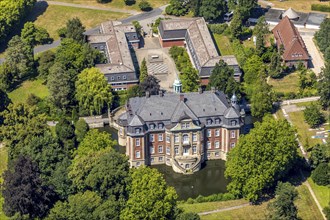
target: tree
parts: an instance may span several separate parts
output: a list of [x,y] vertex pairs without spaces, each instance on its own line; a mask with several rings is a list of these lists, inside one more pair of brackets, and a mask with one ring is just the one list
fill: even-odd
[[47,80],[50,70],[50,69],[54,64],[55,57],[55,53],[50,50],[49,50],[42,53],[42,56],[39,57],[38,62],[38,69],[39,77],[44,80]]
[[224,15],[227,10],[226,3],[225,1],[211,0],[204,0],[200,2],[202,3],[201,4],[199,8],[199,16],[204,17],[205,20],[209,21],[216,20],[220,18]]
[[79,18],[75,17],[67,21],[66,26],[66,36],[67,38],[71,38],[76,41],[81,43],[84,41],[84,37],[83,33],[85,32],[85,28],[82,24]]
[[170,3],[165,9],[166,14],[170,15],[179,16],[185,16],[183,15],[187,14],[188,10],[187,4],[185,4],[185,2],[178,0],[171,0]]
[[275,50],[272,54],[271,56],[270,63],[268,70],[269,74],[272,78],[279,78],[282,74],[283,71],[281,63],[282,63],[280,54],[279,54],[277,50]]
[[128,6],[133,5],[136,3],[136,0],[124,0],[125,5],[130,5]]
[[75,152],[74,154],[77,155],[81,156],[89,154],[89,153],[98,151],[102,149],[108,148],[112,148],[117,144],[117,140],[112,140],[110,134],[106,132],[100,132],[99,130],[93,129],[88,131],[80,143],[78,148]]
[[79,119],[75,124],[75,134],[78,142],[82,142],[85,136],[89,129],[89,127],[85,120],[83,119]]
[[33,162],[29,158],[20,156],[14,164],[14,171],[8,170],[4,172],[4,180],[3,189],[2,193],[4,198],[4,204],[3,208],[6,215],[11,216],[18,212],[22,215],[29,215],[29,218],[34,218],[43,217],[47,214],[48,210],[52,207],[55,196],[54,192],[48,187],[43,185],[40,177],[40,173],[37,164]]
[[310,163],[312,168],[315,169],[319,164],[324,163],[329,163],[330,161],[330,143],[326,143],[328,144],[318,144],[312,148],[310,159]]
[[141,64],[140,73],[140,78],[139,76],[140,82],[140,83],[144,81],[148,76],[148,71],[145,58],[144,58]]
[[264,64],[261,58],[257,55],[253,55],[247,59],[243,67],[244,73],[244,81],[245,83],[250,85],[255,83],[259,78],[266,78],[265,69],[266,69]]
[[151,11],[152,10],[152,6],[151,5],[148,1],[144,0],[141,0],[139,4],[139,8],[143,11]]
[[74,95],[74,85],[73,81],[72,76],[74,73],[71,71],[66,70],[64,66],[59,63],[56,63],[50,68],[47,82],[47,86],[49,90],[49,94],[50,93],[48,98],[51,104],[56,108],[64,113],[69,112],[70,108],[73,103]]
[[121,213],[121,219],[169,219],[173,216],[176,203],[177,195],[173,187],[168,187],[162,175],[156,169],[152,169],[148,167],[142,167],[138,169],[132,169],[131,172],[132,183],[129,189],[129,198],[124,209]]
[[[132,23],[135,28],[135,30],[139,37],[142,35],[143,35],[142,28],[141,24],[136,20],[135,20],[133,21],[132,22]],[[134,3],[132,4],[135,4],[135,0],[134,1]],[[129,1],[133,1],[134,0],[131,0]]]
[[133,86],[128,88],[127,93],[127,101],[130,98],[136,97],[140,97],[143,96],[143,92],[141,87],[139,85],[135,85]]
[[249,17],[253,8],[257,7],[257,0],[242,0],[238,1],[234,0],[229,0],[228,4],[231,9],[237,11],[239,10],[242,15],[242,21],[243,21]]
[[156,77],[152,75],[148,75],[146,79],[141,83],[140,82],[140,87],[144,94],[147,92],[149,92],[150,95],[155,95],[159,93],[160,88],[159,81]]
[[105,107],[110,108],[113,98],[111,91],[111,87],[108,83],[106,79],[99,69],[95,68],[89,68],[91,69],[86,69],[78,75],[78,79],[76,83],[76,92],[75,96],[79,104],[80,112],[87,112],[91,115],[96,114],[101,114]]
[[8,43],[8,47],[6,51],[6,59],[5,63],[7,64],[8,71],[10,72],[12,76],[15,81],[19,81],[23,78],[34,74],[34,65],[33,50],[31,46],[25,42],[19,37],[18,36],[14,36]]
[[234,38],[239,38],[242,33],[243,29],[242,31],[242,21],[243,19],[241,14],[239,10],[235,11],[235,12],[233,16],[233,18],[230,24],[230,29],[231,33]]
[[305,120],[311,128],[315,128],[322,124],[324,121],[325,120],[324,117],[323,113],[321,112],[319,107],[317,104],[313,103],[311,105],[307,106],[305,110],[303,111],[304,113],[304,118]]
[[63,116],[56,125],[55,129],[56,135],[58,138],[61,145],[66,147],[69,153],[70,151],[72,154],[75,149],[76,143],[75,134],[74,130],[75,131],[74,125],[69,121],[65,118]]
[[36,45],[45,43],[51,41],[51,39],[46,29],[36,27],[33,22],[27,22],[24,24],[24,28],[22,29],[21,36],[22,40],[24,41],[32,47],[36,46]]
[[[0,126],[2,125],[3,121],[3,117],[1,116],[1,112],[5,111],[10,103],[11,103],[11,101],[6,92],[5,92],[0,89]],[[1,137],[0,140],[1,142]]]
[[271,86],[267,84],[266,80],[262,79],[258,79],[255,84],[252,85],[253,89],[251,95],[250,94],[252,116],[253,116],[260,119],[265,115],[268,113],[271,113],[273,105],[274,100],[275,102],[275,97],[274,93],[271,88]]
[[319,31],[315,33],[315,37],[317,44],[322,52],[325,53],[326,49],[329,47],[330,43],[330,38],[329,34],[330,30],[330,19],[328,18],[321,23]]
[[58,201],[55,205],[50,211],[50,213],[47,218],[50,220],[54,219],[81,220],[97,220],[93,213],[102,203],[102,199],[98,196],[96,192],[87,191],[85,192],[80,192],[74,195],[70,195],[67,201],[61,202],[63,201]]
[[269,32],[269,26],[264,16],[258,18],[257,24],[255,26],[253,30],[253,33],[256,37],[256,50],[259,55],[262,55],[265,51],[265,38],[266,36]]
[[320,73],[317,89],[318,87],[318,92],[320,96],[320,102],[323,108],[324,109],[329,108],[330,104],[330,65],[330,61],[325,63],[325,67],[322,70],[321,75]]
[[255,122],[255,128],[251,130],[249,134],[241,137],[238,145],[229,152],[226,164],[225,176],[231,179],[231,181],[226,188],[233,194],[237,196],[242,196],[251,201],[257,201],[265,190],[272,187],[276,181],[285,175],[291,168],[297,156],[297,148],[298,144],[295,137],[295,131],[286,120],[276,120],[270,116],[263,118],[263,122]]
[[227,96],[231,97],[234,93],[239,94],[239,84],[235,81],[234,77],[234,73],[233,69],[228,66],[223,60],[220,60],[212,71],[209,81],[208,87],[214,87],[219,90],[224,92]]
[[312,175],[311,176],[314,182],[319,185],[326,186],[330,184],[330,163],[322,163],[318,165],[314,171],[312,171]]
[[282,219],[283,220],[297,220],[299,219],[297,215],[298,211],[296,206],[295,206],[294,202],[298,196],[298,191],[289,183],[285,183],[279,182],[276,188],[276,198],[274,202],[269,203],[268,208],[269,213],[268,214],[267,219],[274,220]]
[[182,82],[182,91],[185,92],[195,92],[198,90],[200,82],[199,76],[197,70],[195,69],[191,66],[187,66],[187,67],[183,69],[181,75],[180,73],[180,78]]

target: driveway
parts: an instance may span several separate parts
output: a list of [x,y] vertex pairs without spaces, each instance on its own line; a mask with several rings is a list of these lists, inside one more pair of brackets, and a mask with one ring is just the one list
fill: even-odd
[[324,66],[324,61],[321,55],[313,41],[313,36],[307,35],[301,35],[301,36],[304,41],[307,48],[309,54],[311,58],[311,68],[315,73],[318,76],[320,74],[322,66],[323,68]]

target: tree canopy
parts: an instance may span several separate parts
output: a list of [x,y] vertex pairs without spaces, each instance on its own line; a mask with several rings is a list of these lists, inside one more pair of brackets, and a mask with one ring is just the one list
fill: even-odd
[[220,18],[226,13],[227,9],[226,3],[225,1],[213,0],[202,0],[204,1],[200,1],[199,13],[198,15],[202,17],[204,17],[205,20],[209,21],[216,20]]
[[139,78],[140,82],[142,82],[147,78],[148,74],[147,66],[145,58],[144,58],[141,64],[140,70],[140,74]]
[[101,114],[104,108],[110,108],[113,98],[111,91],[111,87],[108,83],[106,79],[99,69],[96,68],[84,69],[78,76],[78,79],[76,83],[76,92],[75,96],[79,104],[80,112],[87,112],[91,115],[97,114]]
[[320,108],[317,104],[313,103],[310,105],[305,107],[307,108],[303,111],[304,114],[304,118],[305,120],[311,128],[315,128],[323,123],[325,119],[323,113],[322,113]]
[[292,166],[297,156],[297,148],[298,144],[295,138],[295,131],[286,120],[276,120],[270,116],[264,118],[263,122],[255,122],[255,128],[251,130],[249,134],[241,137],[238,145],[231,150],[228,155],[225,174],[231,181],[227,187],[230,192],[237,196],[242,196],[251,201],[255,201],[259,199],[265,189],[272,187],[277,180],[285,175]]
[[320,102],[322,106],[324,109],[329,108],[330,104],[330,65],[330,61],[329,61],[325,63],[325,67],[323,68],[321,73],[319,77],[320,79],[318,82],[318,87],[317,85],[319,96],[320,94]]
[[325,53],[326,49],[329,47],[330,43],[330,38],[329,34],[330,30],[330,18],[327,18],[321,23],[319,31],[316,32],[315,37],[317,44],[322,52]]
[[84,37],[83,33],[85,32],[85,28],[82,24],[79,18],[75,17],[67,21],[66,26],[66,36],[67,38],[71,38],[76,41],[78,42],[82,42],[84,41]]
[[32,48],[33,47],[39,44],[43,44],[52,41],[52,40],[49,35],[49,34],[46,29],[42,28],[36,27],[33,22],[27,22],[24,24],[24,28],[22,29],[21,36],[22,40],[29,44]]
[[159,82],[160,82],[156,77],[152,75],[148,75],[146,79],[141,83],[140,82],[140,87],[143,93],[149,92],[150,95],[157,95],[159,93],[160,87]]
[[156,169],[152,169],[148,167],[144,167],[137,169],[133,169],[131,173],[132,183],[129,189],[129,198],[124,209],[121,214],[121,219],[167,219],[174,215],[174,208],[176,207],[176,203],[177,195],[173,187],[167,186],[165,181],[162,175]]

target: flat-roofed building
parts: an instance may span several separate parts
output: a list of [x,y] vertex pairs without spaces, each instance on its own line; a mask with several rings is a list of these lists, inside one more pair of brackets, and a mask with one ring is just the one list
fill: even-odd
[[114,90],[125,90],[129,87],[138,83],[139,82],[134,64],[132,58],[131,50],[139,47],[139,43],[140,41],[138,35],[135,30],[134,26],[131,24],[122,24],[116,21],[108,21],[101,24],[100,28],[94,32],[87,35],[87,40],[90,45],[94,48],[100,51],[104,54],[106,58],[106,62],[102,64],[97,64],[96,67],[100,69],[107,79],[109,84],[110,84]]
[[241,76],[241,71],[234,55],[226,56],[220,56],[211,36],[205,21],[204,18],[191,18],[189,19],[180,19],[162,20],[158,28],[159,32],[159,36],[160,44],[164,47],[181,46],[185,46],[190,57],[190,59],[193,65],[198,71],[201,79],[201,83],[204,85],[208,84],[208,80],[215,65],[222,58],[228,65],[234,69],[234,73],[235,79],[239,81]]

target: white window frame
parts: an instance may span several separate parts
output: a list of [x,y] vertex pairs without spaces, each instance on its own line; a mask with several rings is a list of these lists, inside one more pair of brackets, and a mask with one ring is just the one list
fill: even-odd
[[231,132],[231,138],[236,138],[236,133],[233,129]]
[[163,141],[163,134],[158,134],[158,141]]
[[166,135],[166,142],[169,143],[170,143],[170,136],[168,135]]
[[180,138],[179,135],[176,134],[174,137],[174,141],[175,143],[179,143],[180,142]]
[[154,146],[150,146],[150,154],[154,154],[155,153],[155,149]]
[[175,155],[179,155],[179,148],[177,147],[175,147],[174,150]]
[[163,162],[163,157],[160,157],[158,158],[159,162]]
[[141,158],[141,152],[140,151],[136,151],[135,154],[136,159],[137,158]]
[[150,134],[149,139],[150,142],[154,142],[154,134]]
[[161,146],[158,146],[158,153],[163,153],[163,146],[159,145]]
[[170,147],[167,146],[166,149],[166,154],[169,155],[170,155]]
[[198,138],[197,139],[197,134],[195,133],[193,133],[193,142],[197,142]]
[[192,148],[192,150],[193,154],[197,154],[197,146],[195,144]]
[[220,148],[220,143],[221,142],[217,141],[215,143],[215,148],[218,149]]
[[152,164],[154,161],[154,157],[151,157],[151,160],[150,160]]
[[141,142],[140,144],[140,138],[136,138],[135,141],[135,146],[140,146]]
[[210,129],[207,129],[207,137],[212,137],[212,133]]
[[220,129],[216,129],[215,132],[215,136],[218,137],[220,136]]
[[210,141],[208,141],[207,144],[207,149],[211,149],[212,147],[212,145]]
[[231,142],[230,146],[232,147],[230,148],[234,148],[235,146],[235,142]]

